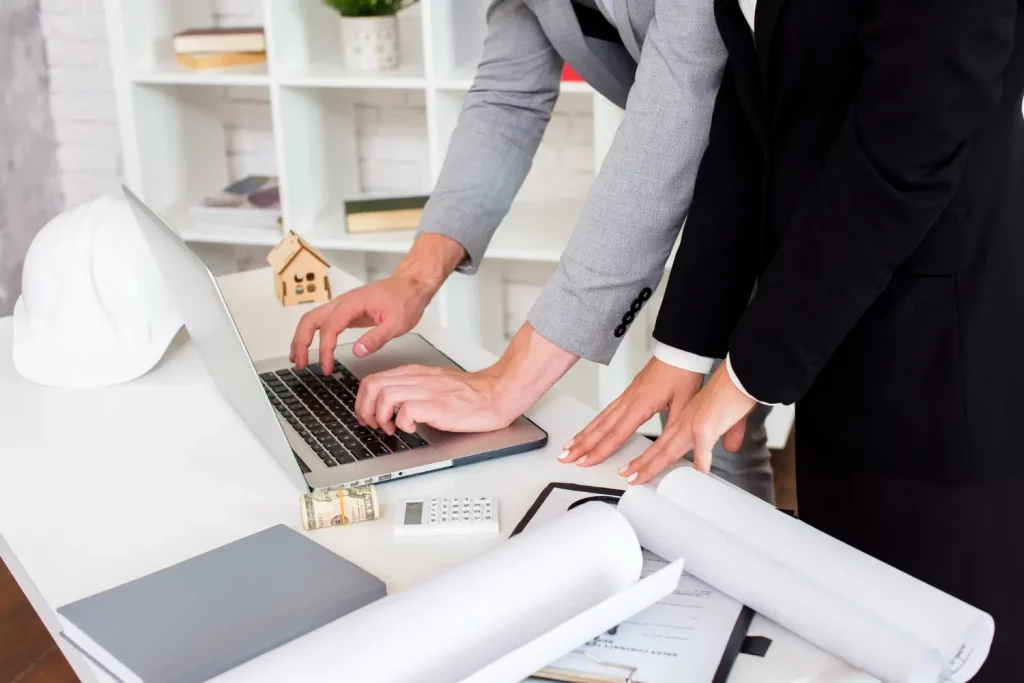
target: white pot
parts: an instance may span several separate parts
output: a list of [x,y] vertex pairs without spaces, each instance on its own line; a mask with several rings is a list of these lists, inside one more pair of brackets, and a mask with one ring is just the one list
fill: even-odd
[[397,16],[356,17],[341,17],[341,34],[344,66],[348,69],[366,71],[380,71],[396,68],[400,61],[400,51]]

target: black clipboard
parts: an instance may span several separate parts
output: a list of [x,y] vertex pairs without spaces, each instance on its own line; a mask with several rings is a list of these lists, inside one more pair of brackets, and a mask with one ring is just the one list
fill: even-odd
[[[615,506],[625,491],[621,489],[616,489],[561,482],[553,482],[548,484],[517,524],[510,535],[511,538],[522,532],[528,525],[554,490],[559,489],[591,494],[587,497],[576,501],[569,506],[570,509],[589,502],[601,502]],[[725,683],[739,655],[744,651],[749,628],[756,612],[744,604],[734,626],[713,679],[711,683]]]

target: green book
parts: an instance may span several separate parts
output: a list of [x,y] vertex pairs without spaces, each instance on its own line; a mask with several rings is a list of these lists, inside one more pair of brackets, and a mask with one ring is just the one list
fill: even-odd
[[428,194],[414,196],[351,200],[345,202],[346,228],[349,233],[363,233],[415,229],[419,224],[423,210],[429,198]]

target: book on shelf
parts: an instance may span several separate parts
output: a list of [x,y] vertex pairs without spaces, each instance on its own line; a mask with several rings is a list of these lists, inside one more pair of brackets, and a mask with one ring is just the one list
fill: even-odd
[[251,175],[231,183],[219,192],[203,198],[200,203],[190,208],[190,215],[196,221],[213,224],[276,229],[280,227],[281,208],[278,181],[275,176],[261,176]]
[[221,69],[266,63],[266,52],[204,52],[202,53],[176,53],[175,58],[177,64],[194,70]]
[[234,28],[195,28],[180,32],[173,36],[173,50],[178,54],[206,53],[217,52],[266,52],[266,44],[263,27],[236,27]]
[[425,195],[390,197],[350,200],[344,201],[346,228],[349,233],[367,233],[415,229],[419,224],[425,206],[429,197]]

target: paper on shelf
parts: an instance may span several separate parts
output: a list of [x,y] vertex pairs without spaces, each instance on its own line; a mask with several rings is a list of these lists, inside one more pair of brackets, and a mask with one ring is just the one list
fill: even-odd
[[[691,469],[680,469],[666,476],[656,492],[642,486],[625,493],[619,508],[632,524],[644,546],[669,559],[686,554],[687,570],[814,644],[888,683],[934,683],[941,680],[966,681],[980,667],[991,641],[991,620],[989,616],[777,511],[750,495]],[[975,654],[952,676],[950,663],[961,649]],[[922,620],[940,621],[940,626]]]
[[[347,669],[349,679],[379,683],[448,683],[461,680],[511,654],[501,671],[526,671],[519,678],[527,677],[536,658],[554,648],[553,660],[601,631],[608,618],[624,618],[658,600],[661,581],[637,584],[642,568],[641,548],[628,521],[609,505],[585,505],[515,537],[445,573],[358,610],[219,677],[217,682],[246,680],[249,666],[257,666],[264,680],[315,680],[327,672],[338,678]],[[512,683],[517,679],[490,678],[487,683]],[[546,633],[552,634],[557,647],[541,638]],[[527,643],[532,647],[516,654]]]

